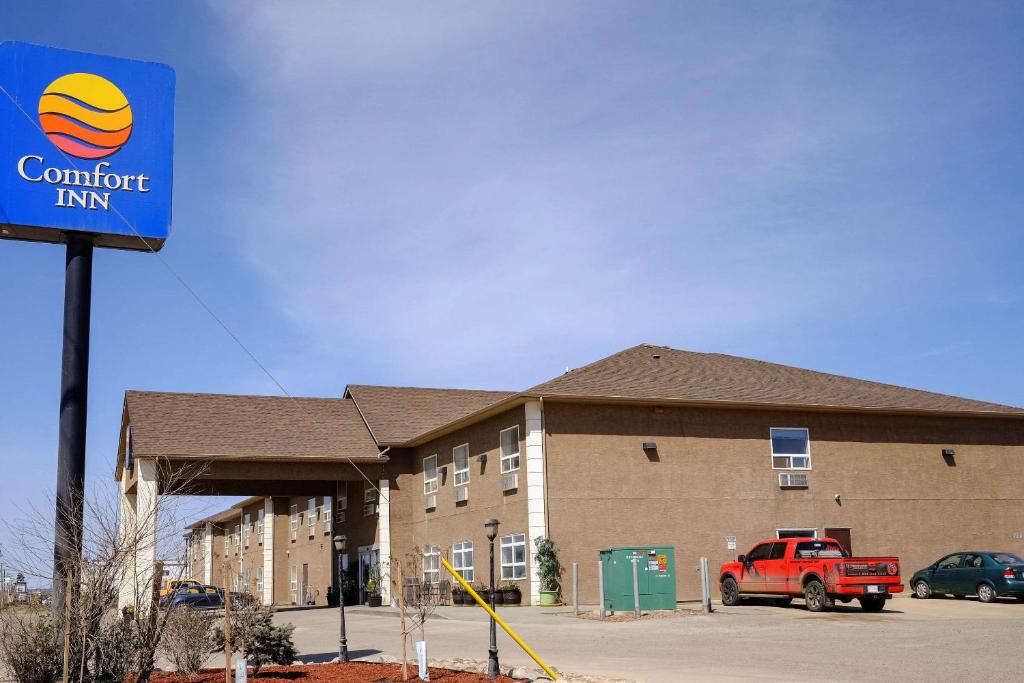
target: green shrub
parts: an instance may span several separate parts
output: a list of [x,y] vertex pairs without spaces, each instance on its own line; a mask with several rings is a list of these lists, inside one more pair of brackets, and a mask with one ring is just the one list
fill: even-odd
[[[254,669],[253,675],[258,674],[261,668],[268,664],[290,665],[297,658],[297,651],[291,638],[295,627],[291,625],[275,626],[272,622],[273,610],[260,606],[251,606],[232,612],[232,651],[241,651],[246,660]],[[224,642],[224,633],[218,628],[215,636],[222,649]]]

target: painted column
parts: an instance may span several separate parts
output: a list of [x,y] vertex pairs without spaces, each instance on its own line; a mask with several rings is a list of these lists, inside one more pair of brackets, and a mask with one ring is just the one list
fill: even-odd
[[525,403],[526,431],[526,461],[528,528],[528,546],[530,550],[529,575],[531,590],[531,602],[535,605],[539,604],[540,580],[536,549],[534,539],[540,536],[547,536],[545,501],[545,466],[543,428],[543,406],[539,400],[532,400]]
[[119,526],[119,539],[122,549],[126,552],[127,562],[122,571],[118,595],[118,606],[119,610],[128,605],[134,605],[134,554],[130,553],[132,541],[135,533],[136,503],[136,495],[127,493],[130,476],[129,471],[123,470],[121,481],[121,492]]
[[274,509],[272,497],[266,497],[264,504],[263,555],[263,605],[274,605]]
[[148,609],[153,589],[154,573],[157,556],[157,528],[158,497],[156,461],[152,459],[138,459],[136,463],[137,472],[136,495],[136,510],[137,550],[135,591],[139,602],[135,609]]
[[390,604],[391,600],[390,582],[391,578],[391,545],[390,522],[390,496],[389,479],[380,479],[378,485],[379,489],[377,522],[378,527],[379,560],[381,569],[382,581],[381,592],[382,604]]
[[208,522],[204,525],[203,538],[203,554],[204,558],[203,579],[203,583],[207,585],[212,584],[213,576],[213,527],[212,523]]

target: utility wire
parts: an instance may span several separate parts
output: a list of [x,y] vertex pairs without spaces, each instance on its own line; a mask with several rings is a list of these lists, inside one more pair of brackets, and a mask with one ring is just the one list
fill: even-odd
[[[278,388],[285,397],[292,397],[292,395],[255,354],[234,332],[222,318],[218,316],[199,294],[139,232],[135,227],[119,210],[112,201],[111,208],[116,215],[160,262],[170,274],[186,291],[201,308],[207,313]],[[25,117],[33,127],[45,137],[46,133],[39,124],[0,83],[0,90]],[[385,501],[390,502],[388,497],[384,497],[383,493],[349,456],[342,456]],[[76,171],[83,172],[73,158],[61,149],[55,146],[57,150]]]

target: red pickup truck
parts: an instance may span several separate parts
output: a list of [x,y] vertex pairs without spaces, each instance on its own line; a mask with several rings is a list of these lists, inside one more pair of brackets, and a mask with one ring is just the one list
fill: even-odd
[[763,540],[745,555],[739,555],[737,561],[723,564],[720,573],[722,604],[730,606],[739,604],[745,596],[766,596],[774,598],[778,604],[786,605],[795,597],[803,596],[810,611],[819,612],[830,608],[836,599],[846,604],[856,597],[864,610],[870,612],[880,612],[891,594],[903,591],[899,569],[899,559],[895,557],[851,557],[838,541],[828,538],[801,537],[797,538]]

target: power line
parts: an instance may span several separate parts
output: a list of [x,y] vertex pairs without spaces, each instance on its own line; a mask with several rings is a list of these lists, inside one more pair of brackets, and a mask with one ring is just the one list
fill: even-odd
[[[276,386],[287,397],[293,396],[255,354],[234,332],[221,317],[217,315],[198,293],[140,233],[135,227],[118,209],[112,201],[111,208],[116,215],[161,263],[194,300],[225,332]],[[46,134],[39,124],[1,84],[0,90],[25,117],[33,127],[45,136]],[[383,493],[349,456],[343,456],[378,494],[383,497]],[[77,172],[82,170],[68,154],[58,147],[57,150]],[[385,502],[390,502],[388,497],[384,497]]]

